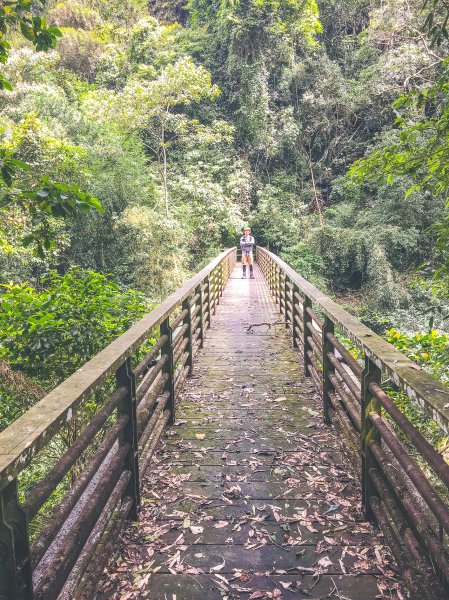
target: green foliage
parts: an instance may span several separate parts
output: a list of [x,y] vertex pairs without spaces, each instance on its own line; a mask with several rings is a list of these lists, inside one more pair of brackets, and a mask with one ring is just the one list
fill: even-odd
[[[32,43],[35,47],[37,51],[45,51],[52,48],[55,48],[57,39],[62,35],[59,29],[55,27],[48,27],[45,18],[33,15],[31,11],[30,2],[26,0],[4,0],[0,6],[0,63],[4,63],[8,60],[9,51],[11,47],[9,43],[4,36],[8,35],[10,27],[17,27],[24,38]],[[12,88],[11,83],[0,73],[0,89],[11,90]]]
[[391,185],[398,176],[409,175],[415,182],[407,192],[407,197],[415,190],[428,190],[437,195],[446,193],[449,183],[445,167],[448,155],[446,135],[449,117],[449,111],[446,99],[448,86],[449,62],[445,60],[442,64],[442,73],[435,85],[425,90],[415,90],[400,97],[394,104],[394,109],[406,111],[404,115],[397,118],[395,122],[399,130],[395,143],[382,147],[356,163],[351,170],[352,175],[364,181],[368,179],[384,179]]
[[[426,333],[421,332],[413,335],[408,335],[392,328],[385,333],[386,339],[408,357],[428,372],[446,384],[449,384],[449,369],[448,365],[449,349],[449,336],[437,330],[431,330]],[[447,450],[448,438],[431,418],[426,415],[419,406],[403,393],[393,391],[389,393],[400,410],[420,431],[425,438],[440,451]],[[428,468],[423,464],[424,469]]]
[[39,399],[43,396],[43,391],[34,381],[26,377],[21,373],[13,370],[6,361],[0,359],[0,432],[22,414]]
[[200,54],[206,64],[215,67],[219,85],[223,91],[226,112],[231,115],[236,127],[239,141],[244,145],[249,153],[270,154],[277,123],[275,104],[279,96],[279,91],[273,83],[281,80],[283,70],[296,62],[296,54],[300,49],[306,52],[312,51],[318,47],[315,35],[322,30],[315,0],[300,2],[293,0],[286,2],[251,0],[240,0],[236,2],[220,1],[216,7],[203,0],[190,0],[188,6],[193,27],[202,32],[205,37]]
[[285,261],[296,271],[303,277],[317,286],[323,291],[326,291],[327,285],[325,280],[321,274],[325,272],[325,266],[322,257],[317,253],[315,248],[311,247],[306,241],[299,241],[296,245],[290,246],[284,251],[280,253],[281,258]]
[[136,292],[122,291],[106,275],[72,268],[64,275],[58,275],[54,270],[41,279],[38,288],[25,283],[20,285],[2,284],[3,291],[0,297],[0,356],[16,369],[39,381],[48,389],[54,387],[121,333],[147,311],[147,305]]
[[61,66],[74,72],[80,77],[92,82],[95,80],[97,74],[98,66],[101,56],[106,51],[106,43],[99,33],[82,29],[75,29],[71,27],[61,28],[63,36],[58,44],[58,50]]
[[444,0],[424,0],[422,7],[427,14],[422,28],[424,32],[430,36],[432,42],[432,46],[439,46],[449,39],[448,23],[449,17],[448,7]]
[[[80,212],[93,210],[104,211],[101,204],[93,195],[83,192],[76,184],[63,184],[39,173],[36,163],[36,158],[56,166],[52,158],[56,156],[58,165],[63,171],[74,166],[73,148],[47,137],[35,115],[30,115],[12,130],[12,134],[0,149],[0,158],[4,182],[9,189],[5,190],[0,198],[0,210],[8,212],[14,207],[20,207],[28,220],[28,227],[21,239],[25,246],[32,246],[41,258],[54,247],[57,235],[51,221],[55,219],[67,219],[75,217]],[[67,164],[63,166],[64,158],[68,159]],[[29,166],[34,163],[34,170]],[[24,175],[19,180],[19,173]]]
[[134,27],[132,31],[129,45],[128,54],[131,64],[138,65],[152,65],[156,70],[176,61],[182,54],[179,47],[182,42],[183,29],[176,23],[172,25],[165,26],[161,24],[154,18],[147,18],[138,22]]
[[[16,204],[28,213],[31,223],[31,229],[23,239],[24,246],[34,244],[37,254],[41,257],[54,246],[54,238],[48,217],[63,218],[76,215],[78,208],[102,210],[101,203],[90,194],[83,192],[79,187],[56,182],[48,177],[43,177],[29,189],[21,189],[13,186],[18,170],[31,171],[28,163],[18,159],[14,152],[5,148],[0,148],[0,168],[1,180],[10,190],[0,198],[0,209]],[[32,42],[37,51],[45,51],[55,48],[57,39],[63,34],[57,27],[47,27],[46,17],[35,16],[31,13],[30,2],[23,0],[16,1],[6,0],[0,7],[0,62],[6,63],[9,55],[10,45],[4,38],[11,26],[17,26],[25,39]],[[11,83],[0,73],[0,89],[12,91]]]
[[437,330],[432,330],[426,333],[419,332],[414,335],[408,335],[393,328],[387,332],[387,340],[402,352],[433,375],[445,383],[449,383],[449,336]]
[[[394,143],[383,144],[353,165],[351,172],[353,177],[363,182],[386,181],[391,187],[403,178],[408,177],[411,184],[404,193],[404,200],[412,200],[417,193],[423,193],[437,207],[447,195],[449,184],[447,173],[447,161],[449,154],[447,140],[447,133],[449,114],[447,102],[448,76],[448,61],[443,61],[442,66],[442,73],[435,84],[428,89],[415,91],[400,97],[395,104],[396,109],[402,111],[403,115],[395,120],[398,130]],[[440,210],[440,214],[444,218],[433,230],[434,237],[438,237],[439,267],[436,271],[437,287],[447,289],[448,269],[448,217]],[[428,226],[435,223],[435,219],[431,223],[426,218]]]
[[38,257],[44,258],[45,252],[53,249],[57,235],[52,227],[51,218],[64,219],[72,218],[79,214],[80,210],[89,211],[92,207],[100,211],[104,210],[99,201],[93,196],[82,191],[78,186],[62,184],[53,181],[48,178],[43,177],[35,188],[28,190],[13,190],[0,200],[0,209],[8,208],[12,205],[21,207],[29,217],[31,222],[31,229],[28,234],[23,237],[23,243],[25,247],[32,245],[36,247]]
[[17,171],[20,169],[25,170],[29,170],[29,165],[23,161],[20,160],[14,157],[14,153],[3,148],[0,148],[0,170],[2,178],[5,183],[8,187],[11,187]]

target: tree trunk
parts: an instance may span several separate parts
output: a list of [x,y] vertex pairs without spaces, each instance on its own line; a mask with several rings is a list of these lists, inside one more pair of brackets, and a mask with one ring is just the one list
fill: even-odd
[[311,158],[309,158],[309,166],[314,193],[316,206],[319,215],[320,225],[321,226],[323,226],[324,222],[323,214],[322,211],[319,197],[315,182],[314,174],[313,171]]
[[161,143],[163,163],[163,184],[164,200],[167,218],[169,215],[169,205],[168,192],[167,169],[167,154],[165,144],[165,132],[163,124],[161,127]]

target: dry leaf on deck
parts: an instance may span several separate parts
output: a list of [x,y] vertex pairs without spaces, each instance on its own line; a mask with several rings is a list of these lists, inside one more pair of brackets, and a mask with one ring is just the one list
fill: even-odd
[[220,564],[210,568],[209,572],[211,573],[218,572],[225,566],[225,561],[223,558],[223,563]]
[[204,528],[201,526],[190,526],[189,528],[192,534],[197,535],[203,533]]
[[230,522],[223,520],[219,520],[214,526],[214,528],[218,528],[217,529],[225,527],[230,524],[228,523]]

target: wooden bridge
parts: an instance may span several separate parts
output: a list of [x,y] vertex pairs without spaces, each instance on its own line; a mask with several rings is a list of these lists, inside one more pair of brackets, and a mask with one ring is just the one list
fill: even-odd
[[[449,466],[394,403],[387,390],[403,390],[444,430],[448,431],[448,390],[301,277],[271,252],[258,248],[256,280],[241,280],[234,248],[223,253],[195,277],[0,434],[0,600],[93,598],[206,599],[304,598],[354,600],[418,598],[441,600],[449,598],[448,509]],[[58,456],[26,497],[21,494],[21,482],[43,457]],[[361,363],[347,351],[344,338],[360,350]],[[75,441],[67,448],[60,442],[69,428]]]

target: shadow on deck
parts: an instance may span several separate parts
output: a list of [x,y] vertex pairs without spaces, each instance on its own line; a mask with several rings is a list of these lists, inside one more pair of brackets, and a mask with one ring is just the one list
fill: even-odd
[[304,379],[302,367],[260,271],[256,271],[256,280],[240,280],[240,268],[234,268],[209,332],[178,402],[175,425],[166,432],[153,464],[142,482],[142,509],[138,523],[128,525],[121,539],[118,560],[109,565],[96,598],[146,598],[154,600],[292,598],[363,600],[402,598],[392,560],[379,532],[362,519],[359,484],[335,430],[322,424],[322,404],[310,379]]

